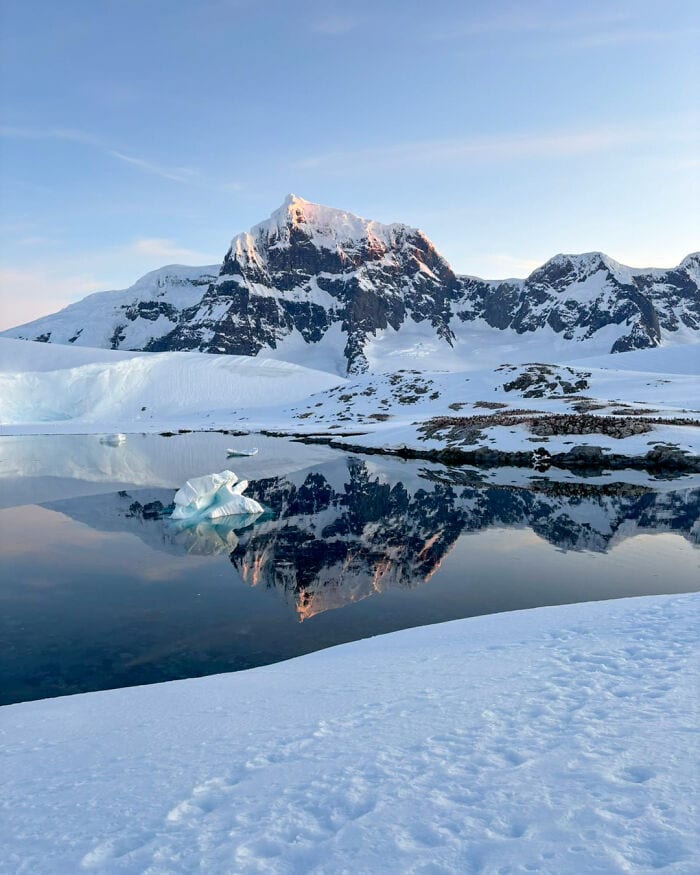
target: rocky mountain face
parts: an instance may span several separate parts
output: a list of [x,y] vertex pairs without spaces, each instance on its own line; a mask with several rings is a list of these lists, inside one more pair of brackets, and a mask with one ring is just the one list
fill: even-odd
[[452,341],[450,301],[456,296],[459,283],[453,271],[422,232],[400,224],[386,225],[360,219],[344,212],[312,204],[290,195],[269,220],[234,238],[216,281],[209,286],[200,303],[186,314],[176,329],[153,345],[153,349],[199,349],[213,352],[255,355],[265,348],[275,348],[295,332],[308,344],[318,343],[335,324],[341,328],[344,355],[349,373],[367,370],[365,347],[368,337],[388,328],[398,331],[407,320],[428,323],[436,334],[447,342]]
[[96,294],[56,314],[5,332],[7,336],[54,342],[149,351],[184,350],[251,355],[272,353],[284,359],[286,349],[334,346],[348,374],[370,370],[369,348],[381,340],[386,351],[401,331],[415,333],[439,345],[454,346],[474,328],[503,332],[584,343],[595,340],[611,353],[654,346],[665,340],[700,339],[700,252],[689,256],[675,269],[631,269],[600,253],[556,256],[524,280],[490,281],[457,275],[422,232],[402,224],[384,225],[290,195],[268,220],[235,237],[220,268],[187,268],[173,266],[148,274],[127,291]]
[[524,280],[497,282],[468,278],[462,279],[462,295],[455,307],[456,316],[465,324],[479,318],[497,329],[511,328],[519,334],[537,331],[546,327],[567,340],[587,341],[598,332],[607,329],[616,333],[609,350],[614,353],[659,345],[663,336],[671,341],[676,332],[700,332],[700,252],[686,257],[676,269],[631,269],[598,252],[578,255],[556,255]]

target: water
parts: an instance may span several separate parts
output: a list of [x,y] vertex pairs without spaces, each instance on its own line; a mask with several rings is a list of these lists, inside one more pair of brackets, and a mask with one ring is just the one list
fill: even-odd
[[[487,613],[579,601],[694,590],[700,579],[700,482],[697,477],[654,482],[635,472],[629,482],[605,482],[561,474],[558,481],[516,471],[481,472],[378,457],[364,457],[267,438],[236,438],[215,434],[188,434],[172,438],[133,435],[123,447],[104,446],[97,437],[0,438],[0,702],[4,703],[243,669],[296,656],[323,647],[412,626]],[[270,510],[262,518],[225,525],[176,528],[162,511],[185,478],[229,467],[252,481],[248,491]],[[256,457],[226,461],[226,447],[248,448],[261,447]]]

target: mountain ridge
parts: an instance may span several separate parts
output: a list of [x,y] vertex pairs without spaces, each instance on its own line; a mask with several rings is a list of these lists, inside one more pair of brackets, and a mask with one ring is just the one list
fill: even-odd
[[393,353],[399,336],[418,335],[423,356],[459,347],[468,353],[470,331],[486,330],[498,344],[500,334],[559,339],[592,352],[619,352],[700,338],[700,253],[690,253],[674,268],[631,268],[600,252],[555,255],[524,279],[490,280],[456,274],[423,231],[401,223],[383,224],[335,208],[318,205],[290,193],[269,218],[234,237],[220,267],[167,266],[142,277],[127,290],[94,294],[59,312],[1,333],[5,336],[53,342],[148,351],[195,350],[204,352],[252,355],[301,350],[308,364],[322,347],[334,347],[341,372],[361,373],[377,367],[377,354]]

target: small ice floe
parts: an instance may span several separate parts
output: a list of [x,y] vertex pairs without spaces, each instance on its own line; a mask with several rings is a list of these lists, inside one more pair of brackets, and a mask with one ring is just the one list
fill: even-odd
[[174,496],[175,507],[171,519],[176,520],[215,520],[229,516],[245,514],[260,514],[264,509],[258,502],[242,494],[248,486],[248,480],[239,480],[236,474],[228,469],[221,472],[190,479]]
[[125,443],[127,439],[125,434],[121,433],[117,433],[104,436],[100,439],[100,443],[107,445],[114,446],[118,446]]
[[229,447],[226,451],[228,457],[248,457],[255,456],[258,452],[258,448],[254,448],[248,451],[242,450],[236,450]]

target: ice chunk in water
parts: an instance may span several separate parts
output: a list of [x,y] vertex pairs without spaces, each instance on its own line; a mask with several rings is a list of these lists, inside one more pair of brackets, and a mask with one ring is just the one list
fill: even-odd
[[116,434],[106,435],[100,439],[100,443],[112,446],[118,446],[126,442],[126,435],[122,433],[114,433]]
[[260,513],[263,509],[259,503],[253,499],[242,495],[236,494],[228,501],[221,504],[216,504],[206,509],[203,514],[205,519],[216,519],[230,515],[249,514]]
[[207,506],[222,486],[229,484],[234,485],[238,480],[237,475],[229,469],[221,472],[189,479],[185,484],[176,494],[174,498],[175,504],[185,506],[194,504],[199,509]]
[[221,472],[190,479],[176,494],[174,500],[176,506],[172,515],[173,520],[204,519],[217,519],[232,515],[261,513],[264,508],[255,500],[242,495],[248,484],[248,480],[238,481],[237,475],[229,469]]

